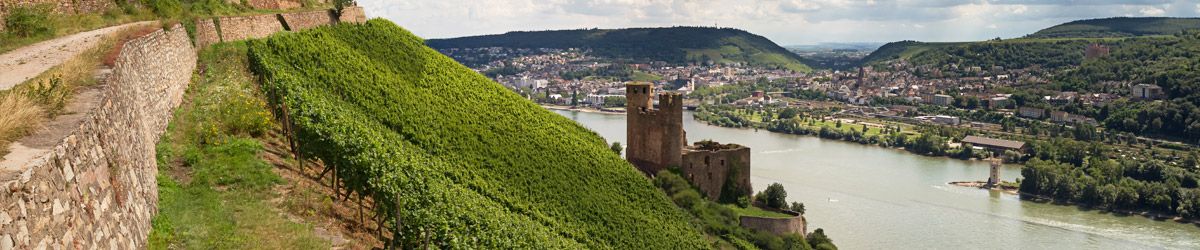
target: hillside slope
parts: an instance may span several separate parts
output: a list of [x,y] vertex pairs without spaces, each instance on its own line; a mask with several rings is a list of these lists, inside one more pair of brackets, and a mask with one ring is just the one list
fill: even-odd
[[542,249],[610,248],[615,249],[705,249],[706,243],[687,215],[677,208],[641,174],[606,147],[604,139],[570,120],[545,110],[424,45],[423,40],[386,20],[376,19],[362,25],[341,25],[279,35],[251,44],[250,57],[255,71],[263,78],[263,87],[269,98],[285,107],[305,155],[316,157],[333,167],[347,190],[373,197],[379,206],[375,210],[394,229],[401,248],[418,248],[427,243],[439,248]]
[[443,39],[432,39],[427,41],[428,45],[435,48],[469,48],[492,47],[531,48],[589,48],[598,56],[626,59],[644,59],[680,63],[712,61],[717,62],[739,62],[762,66],[782,67],[800,71],[812,70],[800,61],[800,57],[764,37],[741,30],[729,28],[687,27],[663,28],[591,29],[510,32],[502,34]]
[[1053,26],[1039,31],[1028,36],[1032,38],[1062,38],[1066,37],[1079,38],[1122,37],[1153,35],[1172,35],[1188,29],[1200,29],[1200,18],[1141,17],[1116,17],[1110,18],[1079,20]]

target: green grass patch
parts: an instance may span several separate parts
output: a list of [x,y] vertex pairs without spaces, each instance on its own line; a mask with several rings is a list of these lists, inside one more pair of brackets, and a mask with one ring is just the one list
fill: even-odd
[[152,221],[153,228],[149,236],[149,249],[240,249],[249,248],[272,249],[327,249],[331,243],[314,235],[310,225],[293,222],[281,215],[279,209],[268,201],[278,195],[270,188],[284,182],[260,156],[263,146],[259,139],[273,124],[266,106],[255,90],[251,76],[246,68],[246,47],[243,42],[217,45],[200,53],[200,67],[206,69],[201,75],[197,75],[188,91],[188,100],[176,112],[168,129],[157,146],[159,198],[159,213]]
[[725,206],[733,210],[737,215],[742,216],[764,217],[767,218],[789,218],[794,216],[788,214],[772,211],[764,210],[757,207],[751,206],[744,208],[738,206],[734,204],[725,204]]

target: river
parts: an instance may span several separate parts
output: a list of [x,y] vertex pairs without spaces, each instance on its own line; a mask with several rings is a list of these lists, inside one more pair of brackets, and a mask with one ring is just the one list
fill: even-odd
[[[952,181],[985,180],[988,174],[988,163],[922,156],[899,150],[805,136],[711,126],[691,119],[691,112],[685,112],[684,126],[690,143],[704,139],[741,144],[752,148],[751,181],[756,192],[775,182],[782,183],[788,192],[788,201],[805,202],[810,230],[823,227],[840,249],[1200,249],[1200,226],[1166,221],[1157,221],[1138,216],[1120,216],[1068,206],[1022,201],[1018,196],[994,191],[948,185]],[[610,141],[625,141],[625,115],[561,111],[553,111],[588,127]],[[1010,181],[1020,176],[1020,166],[1012,165],[1003,167],[1001,178]]]

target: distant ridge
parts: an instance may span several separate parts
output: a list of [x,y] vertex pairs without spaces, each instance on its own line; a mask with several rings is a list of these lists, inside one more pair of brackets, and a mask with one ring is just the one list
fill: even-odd
[[1123,37],[1153,35],[1169,35],[1190,29],[1200,29],[1200,18],[1149,17],[1114,17],[1098,19],[1079,20],[1053,26],[1039,31],[1027,37],[1032,38],[1090,38],[1113,37]]
[[730,63],[739,62],[759,66],[786,68],[798,71],[811,71],[809,67],[801,62],[801,58],[766,38],[742,30],[730,28],[696,27],[669,27],[665,28],[587,29],[540,31],[520,31],[501,34],[442,39],[427,39],[427,45],[438,49],[451,48],[504,47],[517,48],[584,48],[591,49],[595,55],[620,59],[644,59],[674,63],[704,62],[708,61]]

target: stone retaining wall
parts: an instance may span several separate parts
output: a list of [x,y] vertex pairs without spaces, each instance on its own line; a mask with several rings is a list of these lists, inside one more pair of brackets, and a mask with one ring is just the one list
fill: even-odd
[[234,41],[263,38],[284,30],[282,25],[275,14],[270,14],[266,15],[249,16],[235,17],[224,17],[218,18],[219,33],[223,41]]
[[195,30],[194,34],[195,40],[195,44],[197,48],[205,48],[210,45],[217,43],[221,41],[214,19],[210,18],[204,19],[197,19],[195,23]]
[[291,13],[286,13],[280,14],[288,30],[292,31],[296,31],[309,29],[324,25],[332,24],[337,22],[337,18],[333,10],[318,10],[320,11],[315,11]]
[[5,30],[4,24],[4,20],[12,9],[22,6],[29,6],[45,4],[52,5],[55,13],[65,14],[97,13],[111,8],[116,7],[116,2],[112,0],[0,0],[0,31]]
[[316,11],[237,17],[222,17],[215,20],[203,19],[196,20],[195,43],[199,49],[220,42],[229,42],[263,38],[285,30],[298,31],[341,22],[356,23],[362,23],[366,21],[365,13],[361,7],[353,6],[344,8],[340,16],[333,10],[320,10]]
[[364,23],[367,21],[367,17],[365,16],[365,12],[363,8],[359,6],[347,6],[349,7],[344,7],[338,18],[338,22],[359,23]]
[[[178,24],[169,30],[160,30],[127,42],[118,56],[114,68],[93,96],[78,96],[74,99],[94,99],[76,115],[63,115],[50,123],[59,123],[73,116],[78,118],[65,123],[66,132],[60,134],[44,131],[24,139],[12,146],[27,155],[33,155],[27,160],[6,159],[0,165],[0,214],[0,249],[125,249],[144,248],[153,217],[157,210],[158,195],[156,175],[155,145],[166,128],[173,109],[180,104],[196,64],[196,55],[185,29]],[[46,145],[38,145],[37,141],[51,141]]]
[[769,232],[773,234],[780,235],[791,233],[798,233],[801,235],[807,235],[806,230],[807,223],[803,215],[795,215],[797,216],[785,218],[774,218],[747,216],[739,216],[740,225],[745,228],[751,229],[756,231]]

